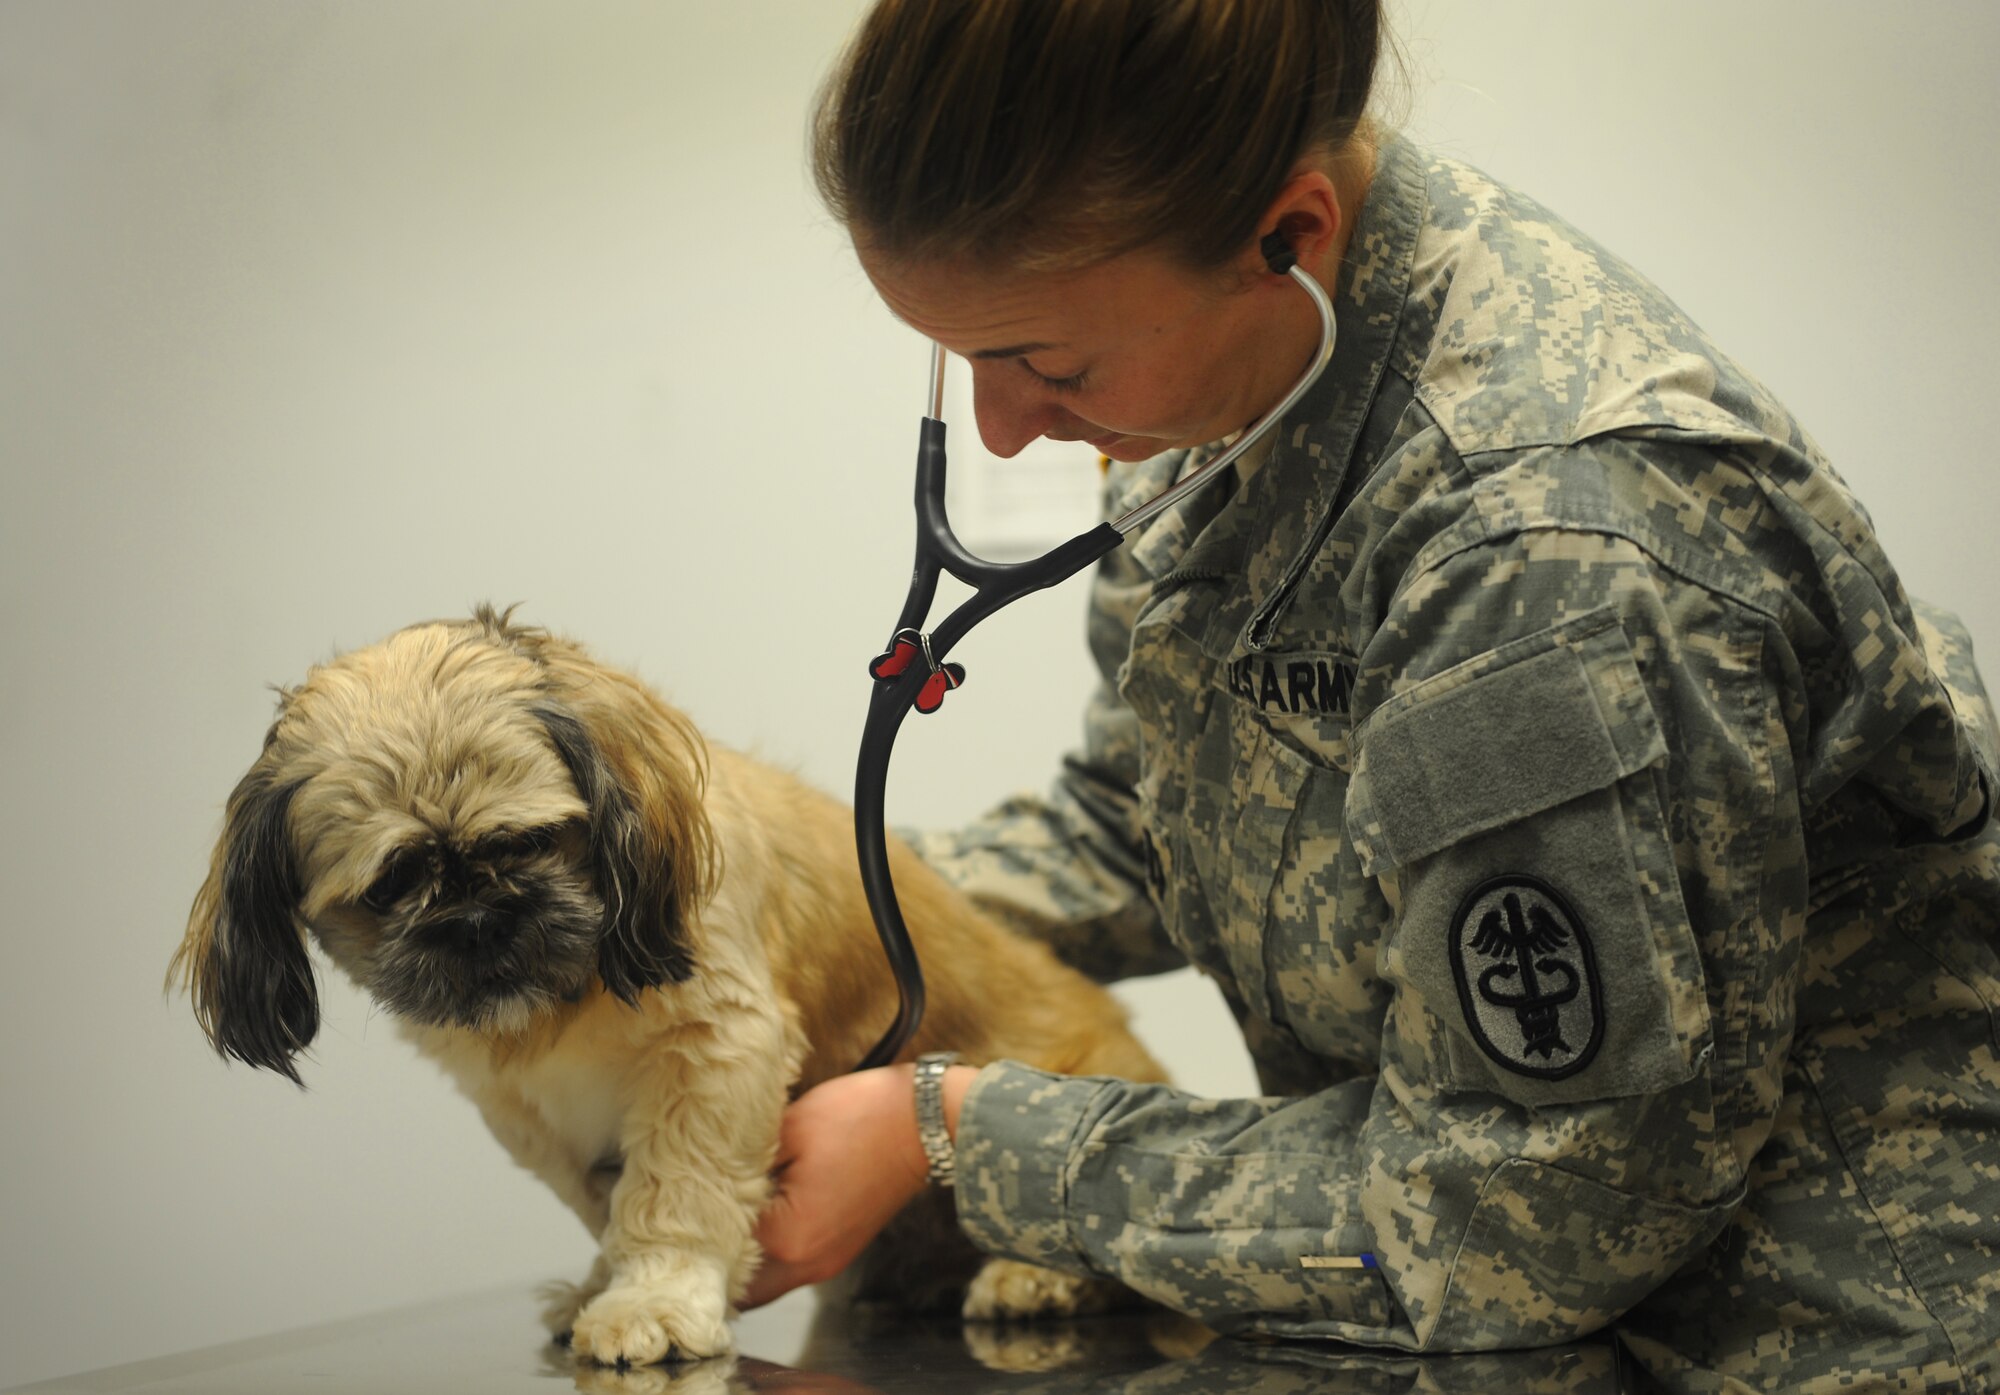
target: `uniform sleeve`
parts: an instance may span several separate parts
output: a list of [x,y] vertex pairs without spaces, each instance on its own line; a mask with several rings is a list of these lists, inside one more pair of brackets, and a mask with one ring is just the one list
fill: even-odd
[[1145,881],[1146,865],[1134,794],[1138,764],[1136,719],[1117,694],[1116,675],[1129,650],[1132,618],[1146,593],[1148,581],[1122,548],[1100,562],[1092,587],[1088,637],[1101,680],[1086,709],[1083,746],[1067,756],[1047,794],[1019,793],[968,826],[946,831],[903,833],[922,858],[1003,925],[1048,944],[1064,962],[1100,982],[1163,972],[1185,966],[1186,959],[1167,939]]
[[[1728,1223],[1778,1106],[1804,912],[1804,861],[1779,679],[1763,616],[1685,580],[1619,537],[1550,529],[1477,542],[1411,570],[1360,661],[1351,779],[1314,845],[1337,847],[1304,888],[1272,897],[1269,937],[1355,934],[1327,919],[1373,906],[1372,951],[1385,996],[1376,1069],[1305,1097],[1207,1101],[1161,1086],[1048,1076],[1010,1062],[983,1070],[960,1116],[959,1216],[982,1248],[1051,1266],[1104,1274],[1218,1327],[1443,1352],[1568,1342],[1605,1325],[1700,1254]],[[1302,802],[1291,836],[1319,815]]]

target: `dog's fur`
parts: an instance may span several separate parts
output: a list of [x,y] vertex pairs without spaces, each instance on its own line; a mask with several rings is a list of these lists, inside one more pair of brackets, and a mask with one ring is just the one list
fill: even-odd
[[[168,979],[188,986],[198,1018],[219,1052],[299,1079],[293,1057],[313,1040],[320,1014],[304,931],[470,1096],[513,1157],[548,1183],[602,1241],[592,1277],[550,1315],[583,1356],[609,1363],[711,1355],[729,1347],[727,1315],[760,1260],[751,1232],[767,1195],[780,1115],[789,1096],[854,1066],[893,1017],[896,996],[859,883],[847,810],[787,775],[702,740],[687,720],[630,676],[592,661],[580,647],[481,607],[469,622],[428,622],[313,669],[302,686],[284,691],[261,755],[229,798],[223,832]],[[925,969],[929,1008],[911,1052],[953,1048],[974,1064],[1006,1057],[1062,1073],[1162,1078],[1111,998],[1036,944],[1004,932],[898,844],[893,876]],[[1102,1298],[1083,1282],[995,1260],[974,1279],[966,1311],[987,1317],[1073,1309]]]

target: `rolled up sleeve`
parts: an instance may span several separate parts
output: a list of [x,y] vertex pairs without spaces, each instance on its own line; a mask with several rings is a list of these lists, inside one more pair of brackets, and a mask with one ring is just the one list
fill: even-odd
[[1372,1263],[1354,1163],[1366,1082],[1308,1099],[1205,1100],[1165,1086],[1055,1076],[1005,1061],[985,1068],[968,1096],[959,1122],[959,1223],[981,1249],[1049,1267],[1113,1277],[1153,1299],[1226,1330],[1377,1339],[1392,1310],[1388,1295]]

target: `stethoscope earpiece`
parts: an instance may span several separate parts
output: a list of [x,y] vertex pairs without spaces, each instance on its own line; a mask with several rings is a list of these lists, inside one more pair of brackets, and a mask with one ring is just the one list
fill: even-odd
[[1273,274],[1284,275],[1290,272],[1297,263],[1297,255],[1281,231],[1275,229],[1260,241],[1260,251],[1268,267]]

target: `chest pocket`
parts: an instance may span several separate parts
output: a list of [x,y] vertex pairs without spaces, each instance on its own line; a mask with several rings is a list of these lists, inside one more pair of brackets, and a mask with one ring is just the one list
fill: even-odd
[[1688,1081],[1701,1068],[1711,1041],[1706,992],[1661,807],[1668,748],[1621,624],[1610,613],[1592,613],[1463,663],[1382,703],[1358,733],[1345,822],[1363,871],[1378,879],[1396,917],[1378,966],[1395,993],[1386,1048],[1402,1068],[1448,1088],[1494,1092],[1533,1106],[1647,1093]]
[[1330,660],[1276,661],[1279,695],[1271,699],[1259,660],[1248,678],[1205,653],[1197,632],[1233,638],[1232,617],[1215,622],[1196,591],[1166,600],[1136,629],[1123,695],[1141,721],[1142,755],[1138,792],[1151,886],[1169,933],[1190,960],[1217,982],[1241,1019],[1266,1090],[1297,1093],[1373,1064],[1384,995],[1374,975],[1373,941],[1387,917],[1373,882],[1361,875],[1344,847],[1343,812],[1348,722],[1345,711],[1320,712],[1319,694],[1335,690]]
[[[1197,795],[1198,771],[1216,758],[1209,726],[1220,697],[1211,683],[1216,668],[1197,637],[1214,599],[1200,586],[1187,586],[1157,599],[1134,628],[1129,659],[1120,677],[1120,695],[1137,717],[1140,730],[1140,772],[1136,790],[1148,884],[1169,937],[1199,970],[1217,982],[1240,1013],[1244,1004],[1233,983],[1234,974],[1219,939],[1197,861],[1196,845],[1218,837],[1211,800]],[[1212,871],[1213,861],[1204,853],[1198,860]]]
[[1169,935],[1194,965],[1216,982],[1249,1033],[1267,1036],[1273,1014],[1264,963],[1263,934],[1274,875],[1305,775],[1303,761],[1272,738],[1249,705],[1231,693],[1226,666],[1213,652],[1216,637],[1233,634],[1238,618],[1219,607],[1225,588],[1197,580],[1158,599],[1136,624],[1120,693],[1138,718],[1141,736],[1140,776],[1137,789],[1149,883]]
[[1251,1012],[1268,1024],[1283,1020],[1272,1003],[1267,932],[1273,887],[1290,834],[1313,776],[1304,759],[1277,741],[1258,714],[1246,704],[1219,693],[1211,697],[1208,716],[1194,750],[1195,761],[1187,805],[1187,855],[1205,903],[1206,919],[1238,994]]

